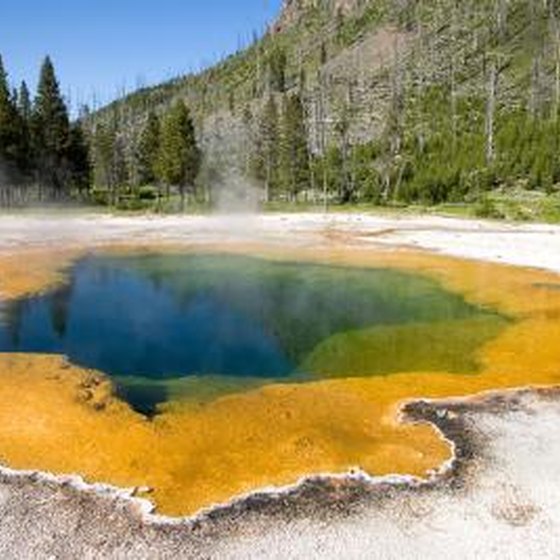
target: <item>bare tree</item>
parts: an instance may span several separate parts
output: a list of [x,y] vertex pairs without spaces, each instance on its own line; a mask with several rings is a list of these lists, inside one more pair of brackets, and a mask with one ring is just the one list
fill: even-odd
[[560,28],[556,12],[556,0],[548,0],[549,16],[554,53],[555,74],[554,83],[554,101],[553,106],[554,110],[553,114],[556,121],[559,117],[560,109]]
[[488,165],[492,164],[495,159],[495,119],[496,103],[497,85],[498,73],[496,56],[494,54],[491,58],[487,74],[487,92],[486,115],[485,127],[486,145],[486,160]]

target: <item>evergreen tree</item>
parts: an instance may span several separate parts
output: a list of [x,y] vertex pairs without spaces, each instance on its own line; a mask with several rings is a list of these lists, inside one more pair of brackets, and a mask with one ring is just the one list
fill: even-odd
[[28,173],[33,169],[33,157],[31,131],[32,105],[29,90],[25,81],[21,82],[18,97],[17,109],[19,117],[20,134],[19,151],[18,155],[20,168],[23,172]]
[[66,159],[70,137],[70,126],[67,108],[60,92],[59,86],[51,60],[48,56],[44,61],[41,69],[37,94],[34,106],[33,117],[33,141],[39,169],[39,180],[55,190],[57,194],[61,191],[66,170]]
[[29,89],[25,81],[22,81],[19,91],[18,98],[18,110],[20,115],[24,122],[29,123],[31,119],[32,113],[32,107]]
[[157,179],[157,169],[160,140],[160,124],[158,116],[151,110],[140,136],[135,154],[138,177],[138,184],[142,186],[153,184]]
[[344,179],[343,174],[344,170],[342,153],[339,147],[331,143],[327,148],[322,160],[328,192],[332,195],[338,196],[341,191]]
[[115,142],[112,157],[114,182],[113,199],[113,204],[117,204],[121,191],[130,191],[130,180],[131,172],[128,155],[128,140],[123,129],[114,124],[115,134]]
[[89,147],[82,125],[78,122],[71,125],[69,135],[68,157],[69,167],[69,183],[81,192],[89,188],[91,180],[91,167]]
[[196,142],[194,125],[189,111],[183,101],[178,101],[167,113],[162,121],[160,147],[158,161],[158,167],[159,175],[167,185],[174,185],[179,187],[181,198],[181,209],[184,210],[186,189],[194,189],[195,181],[200,169],[201,159],[201,154]]
[[96,125],[93,135],[94,184],[107,190],[110,194],[113,203],[115,197],[114,194],[115,190],[116,180],[114,169],[114,157],[116,141],[116,132],[114,127],[105,122],[101,122]]
[[10,92],[7,74],[4,68],[2,59],[0,56],[0,162],[3,166],[3,170],[9,174],[15,174],[16,169],[19,162],[19,126],[17,110],[13,97]]
[[256,176],[263,183],[265,191],[265,201],[270,201],[276,191],[278,182],[278,146],[279,134],[278,111],[276,102],[273,96],[270,96],[264,107],[259,125],[258,138],[258,149],[256,165]]
[[269,86],[272,91],[283,93],[286,89],[286,78],[287,56],[285,50],[282,48],[274,48],[270,53],[268,58],[269,74]]
[[282,128],[280,143],[280,163],[279,172],[281,185],[291,200],[295,201],[301,191],[309,187],[310,179],[310,161],[304,110],[300,95],[295,95],[286,96],[284,104]]

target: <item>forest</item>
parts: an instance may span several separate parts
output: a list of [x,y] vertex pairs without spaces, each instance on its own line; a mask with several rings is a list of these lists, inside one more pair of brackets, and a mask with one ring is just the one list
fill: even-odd
[[[33,101],[25,80],[18,88],[11,89],[1,57],[0,59],[0,206],[9,207],[55,202],[93,202],[115,205],[126,195],[141,198],[142,192],[134,188],[146,185],[164,185],[168,198],[171,185],[175,186],[180,197],[181,209],[184,209],[188,191],[194,183],[200,166],[201,154],[196,142],[194,126],[187,107],[180,100],[171,107],[160,120],[154,113],[150,113],[135,150],[136,178],[132,179],[125,164],[119,167],[120,146],[117,140],[117,129],[100,123],[91,130],[86,127],[87,108],[82,108],[80,116],[74,119],[70,116],[67,104],[60,91],[60,87],[51,58],[46,57],[41,67],[37,91]],[[106,185],[105,198],[96,198],[97,184]]]
[[71,121],[59,87],[51,60],[47,56],[42,65],[36,94],[33,101],[25,80],[18,88],[11,89],[6,71],[0,57],[0,206],[24,205],[32,201],[63,200],[73,196],[83,196],[90,189],[90,165],[88,144],[80,123]]

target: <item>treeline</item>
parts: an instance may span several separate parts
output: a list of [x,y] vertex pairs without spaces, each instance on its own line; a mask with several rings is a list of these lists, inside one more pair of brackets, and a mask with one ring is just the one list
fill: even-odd
[[323,135],[321,150],[314,151],[310,141],[309,110],[302,98],[305,92],[271,93],[256,117],[247,116],[246,121],[250,129],[250,153],[248,159],[247,172],[251,179],[262,185],[263,193],[262,200],[266,202],[283,201],[291,203],[301,202],[319,204],[344,204],[362,202],[383,204],[383,177],[377,165],[382,150],[378,142],[355,145],[350,144],[347,121],[341,120],[336,123],[335,133],[328,143]]
[[248,174],[264,186],[263,200],[268,202],[282,198],[294,203],[302,193],[311,189],[311,153],[308,146],[308,134],[305,123],[304,107],[299,94],[281,96],[280,102],[272,94],[268,99],[258,121],[253,125],[254,129],[251,136],[252,144],[250,149]]
[[[128,209],[139,209],[150,207],[161,210],[164,202],[181,210],[185,209],[187,201],[196,197],[197,178],[201,169],[202,154],[197,141],[194,123],[189,110],[182,100],[178,100],[160,115],[151,109],[141,124],[131,123],[122,118],[118,111],[112,111],[106,119],[93,119],[91,126],[91,140],[94,183],[93,197],[98,202]],[[179,205],[172,205],[171,200],[176,193],[179,199]]]
[[92,202],[128,208],[144,207],[158,208],[165,197],[168,201],[176,192],[178,200],[177,208],[184,209],[188,198],[194,194],[196,181],[201,165],[202,155],[197,143],[193,119],[184,102],[179,100],[159,114],[152,110],[140,125],[122,120],[116,112],[108,119],[99,119],[85,107],[81,109],[79,117],[73,120],[61,92],[52,61],[47,56],[41,67],[37,91],[32,98],[26,83],[22,82],[19,88],[12,88],[0,57],[0,207],[22,206],[27,204],[68,201]]
[[3,62],[0,57],[0,206],[14,206],[34,202],[59,201],[87,191],[90,184],[90,167],[87,141],[79,122],[71,122],[66,104],[61,94],[52,61],[47,56],[41,67],[37,91],[33,100],[25,81],[16,89],[11,89]]
[[[380,205],[485,201],[493,192],[531,191],[529,195],[560,192],[560,0],[488,0],[483,2],[375,0],[355,2],[355,9],[333,13],[335,3],[298,3],[302,16],[280,33],[270,32],[249,47],[206,71],[151,88],[145,88],[91,114],[84,113],[76,123],[70,123],[52,69],[32,104],[26,90],[11,92],[4,74],[0,112],[0,156],[10,176],[34,187],[27,191],[57,193],[79,192],[83,184],[97,202],[126,208],[176,210],[195,200],[210,205],[215,192],[246,186],[263,201],[302,202],[330,205],[366,202]],[[59,115],[58,125],[49,126],[40,114]],[[52,111],[43,110],[44,96],[51,100]],[[40,133],[48,130],[49,140]]]
[[[492,191],[524,190],[551,194],[560,193],[560,113],[555,105],[549,105],[536,115],[525,107],[503,108],[493,116],[490,128],[487,110],[488,100],[475,96],[462,100],[452,112],[450,94],[441,86],[431,86],[428,91],[404,112],[398,129],[388,127],[380,137],[365,143],[350,144],[347,124],[341,120],[323,152],[313,152],[309,142],[308,118],[304,116],[306,111],[299,94],[290,94],[280,100],[271,95],[259,114],[253,127],[248,173],[263,189],[263,201],[277,201],[340,204],[365,202],[377,205],[418,203],[432,205],[445,203],[480,202]],[[421,110],[425,120],[423,128],[419,128],[418,115]]]

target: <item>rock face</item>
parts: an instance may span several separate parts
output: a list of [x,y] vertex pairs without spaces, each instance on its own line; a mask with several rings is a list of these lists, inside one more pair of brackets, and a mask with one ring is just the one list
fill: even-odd
[[[352,119],[348,122],[347,139],[352,146],[380,137],[386,129],[385,119],[391,108],[393,81],[392,68],[397,57],[409,52],[414,34],[385,22],[366,27],[357,39],[342,47],[327,48],[328,56],[317,68],[313,61],[319,57],[320,43],[335,41],[338,16],[350,19],[375,4],[375,0],[284,0],[280,14],[271,28],[271,34],[278,35],[298,28],[296,44],[288,47],[287,93],[297,91],[297,60],[302,55],[307,71],[307,83],[301,95],[306,109],[306,125],[309,136],[309,147],[313,154],[323,153],[323,144],[334,145],[340,141],[339,123],[348,106],[352,106]],[[261,87],[262,93],[245,101],[244,110],[230,110],[226,107],[204,116],[201,140],[209,166],[213,169],[235,170],[236,174],[245,176],[251,141],[258,136],[258,122],[268,91],[266,87]],[[329,14],[322,27],[302,32],[314,18],[314,13]],[[276,94],[277,106],[282,107],[282,96]],[[246,122],[246,113],[251,114],[251,123]],[[320,74],[322,83],[316,79]],[[229,171],[226,175],[230,182]]]
[[281,12],[279,17],[273,28],[275,32],[280,32],[298,23],[308,10],[314,8],[327,8],[332,12],[333,16],[338,13],[348,14],[362,3],[360,0],[284,0]]

